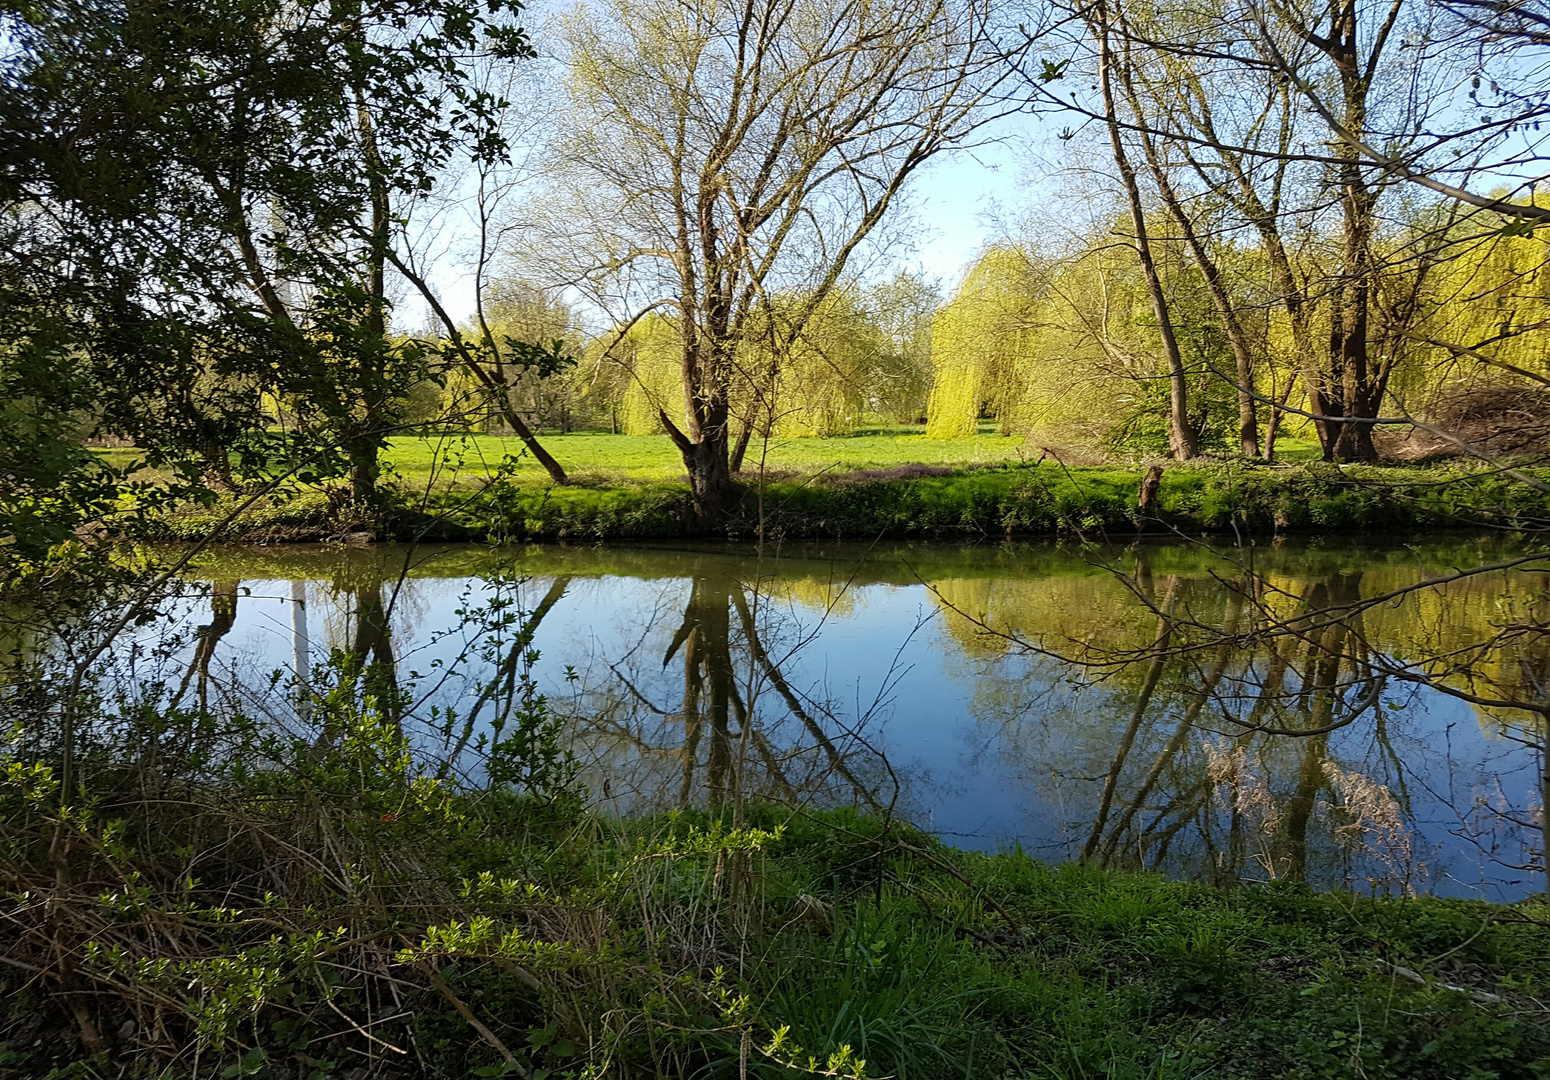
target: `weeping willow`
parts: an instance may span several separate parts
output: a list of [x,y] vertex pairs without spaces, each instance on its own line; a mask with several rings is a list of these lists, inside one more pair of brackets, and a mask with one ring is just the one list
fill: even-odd
[[[1438,343],[1438,371],[1456,382],[1464,370],[1498,379],[1511,373],[1501,366],[1479,365],[1480,357],[1536,374],[1544,374],[1550,353],[1550,238],[1537,233],[1528,236],[1493,233],[1462,246],[1453,257],[1431,269],[1429,283],[1430,309],[1416,336]],[[1449,345],[1472,351],[1456,353]],[[1447,362],[1457,355],[1459,364]]]
[[[1107,230],[1093,235],[1081,251],[1056,257],[1025,249],[999,248],[987,252],[934,322],[932,344],[936,380],[928,414],[928,434],[942,438],[971,435],[980,416],[994,416],[1002,433],[1022,433],[1041,443],[1101,452],[1158,453],[1167,451],[1168,384],[1156,320],[1134,252]],[[1201,435],[1224,432],[1235,418],[1232,385],[1214,372],[1231,370],[1233,362],[1198,271],[1178,246],[1162,238],[1154,243],[1189,376],[1189,413]],[[1243,319],[1263,341],[1266,335],[1265,320]]]
[[677,327],[665,318],[651,313],[638,321],[612,351],[630,373],[629,383],[624,393],[620,410],[620,426],[624,434],[637,435],[657,434],[664,432],[659,413],[665,410],[669,416],[683,422],[684,401],[681,363],[682,345]]
[[935,380],[928,413],[928,434],[939,438],[972,435],[980,416],[994,416],[1003,432],[1017,431],[1070,445],[1102,446],[1127,418],[1153,408],[1149,398],[1161,384],[1150,378],[1159,366],[1155,329],[1133,256],[1111,243],[1096,243],[1073,258],[1048,259],[1018,248],[994,248],[974,267],[950,303],[937,312],[932,339]]
[[934,379],[927,410],[927,435],[942,438],[974,435],[981,414],[996,416],[1006,430],[1015,415],[1022,396],[1022,377],[1032,340],[1033,310],[1036,293],[1026,253],[1011,247],[996,247],[987,252],[970,272],[952,299],[938,311],[933,321],[931,344]]
[[747,351],[755,358],[748,367],[776,372],[770,396],[771,432],[780,437],[830,437],[853,432],[870,404],[868,391],[875,370],[886,351],[883,335],[858,304],[856,296],[847,289],[831,293],[803,322],[799,331],[791,329],[792,317],[800,313],[800,301],[794,297],[775,304],[773,333],[761,342],[756,334]]

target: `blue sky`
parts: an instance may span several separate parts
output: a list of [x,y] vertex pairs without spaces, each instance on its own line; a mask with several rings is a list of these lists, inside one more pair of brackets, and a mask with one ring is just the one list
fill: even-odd
[[1027,207],[1031,193],[1040,186],[1028,166],[1029,146],[1042,136],[1040,120],[1018,115],[996,123],[983,134],[989,141],[971,151],[956,151],[938,156],[915,180],[913,191],[914,215],[922,227],[916,253],[903,262],[938,279],[949,292],[978,252],[988,243],[1004,238],[1007,222],[1015,223]]

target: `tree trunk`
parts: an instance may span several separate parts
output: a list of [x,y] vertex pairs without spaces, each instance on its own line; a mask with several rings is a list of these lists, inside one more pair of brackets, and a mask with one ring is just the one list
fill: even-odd
[[568,476],[562,467],[542,445],[516,412],[508,403],[503,410],[504,418],[534,457],[556,484],[565,485],[569,483]]
[[[1382,395],[1381,383],[1369,357],[1369,311],[1375,266],[1370,248],[1378,196],[1365,178],[1359,149],[1344,143],[1338,147],[1340,198],[1342,214],[1342,263],[1332,312],[1330,366],[1339,386],[1341,416],[1368,419],[1376,416]],[[1338,6],[1331,5],[1329,36],[1318,43],[1339,71],[1344,110],[1343,128],[1359,138],[1366,132],[1366,99],[1371,83],[1371,68],[1363,69],[1364,59],[1357,42],[1358,23],[1354,0],[1342,0]],[[1369,462],[1378,460],[1372,437],[1373,424],[1347,421],[1341,422],[1332,447],[1333,456],[1341,461]],[[1375,64],[1382,38],[1372,48],[1368,64]]]
[[[1152,137],[1143,130],[1140,139],[1147,162],[1165,205],[1177,225],[1196,264],[1206,281],[1210,295],[1235,359],[1239,413],[1240,449],[1244,457],[1254,458],[1260,455],[1253,387],[1253,363],[1247,340],[1219,269],[1196,231],[1179,198]],[[1144,130],[1141,102],[1129,73],[1128,43],[1126,49],[1127,64],[1121,71],[1121,78],[1133,111]]]
[[237,489],[227,448],[219,440],[209,439],[201,443],[200,454],[205,464],[202,474],[202,483],[213,491],[231,492]]
[[350,501],[357,505],[368,506],[376,504],[378,493],[378,482],[380,471],[377,440],[364,430],[370,419],[370,415],[357,431],[342,435],[341,441],[350,463],[348,476]]
[[1275,446],[1282,414],[1280,408],[1274,406],[1266,423],[1264,446],[1264,460],[1268,463],[1274,463]]
[[[392,221],[387,178],[365,92],[360,85],[355,86],[355,102],[360,149],[367,169],[371,236],[366,254],[368,295],[363,338],[357,344],[362,413],[343,442],[350,461],[350,490],[352,503],[374,506],[378,500],[379,454],[385,440],[384,414],[390,404],[387,380],[385,268]],[[351,28],[361,33],[358,22]]]
[[1138,184],[1124,147],[1115,105],[1112,83],[1113,56],[1110,46],[1106,9],[1100,4],[1097,9],[1098,21],[1095,26],[1100,48],[1100,82],[1113,157],[1124,184],[1135,236],[1135,245],[1142,266],[1168,365],[1170,388],[1170,420],[1169,427],[1170,457],[1182,460],[1198,457],[1198,438],[1187,417],[1187,385],[1181,356],[1172,325],[1165,295],[1152,253]]
[[730,456],[729,463],[730,472],[734,474],[742,473],[743,465],[755,426],[755,421],[751,417],[743,426]]
[[663,411],[659,411],[660,419],[682,455],[690,481],[691,497],[697,524],[703,529],[712,529],[721,524],[740,498],[742,489],[732,477],[725,426],[710,429],[697,441],[689,440]]

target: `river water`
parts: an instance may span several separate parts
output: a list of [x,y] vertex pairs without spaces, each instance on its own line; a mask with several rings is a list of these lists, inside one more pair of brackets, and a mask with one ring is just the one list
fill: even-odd
[[[1543,619],[1550,563],[1530,562],[1407,594],[1415,583],[1517,554],[1508,541],[1449,537],[1418,542],[1268,543],[1233,550],[1184,542],[1127,544],[687,545],[516,548],[228,548],[202,556],[166,627],[184,633],[179,682],[186,697],[316,678],[331,652],[357,651],[407,688],[424,753],[448,753],[431,710],[497,711],[491,675],[529,673],[565,726],[591,798],[606,811],[631,812],[763,798],[796,807],[850,805],[899,814],[962,848],[1021,848],[1051,862],[1077,858],[1213,881],[1292,878],[1327,885],[1513,899],[1543,889],[1539,723],[1534,713],[1461,699],[1544,700],[1550,657],[1540,635],[1504,634],[1503,628]],[[507,632],[482,635],[494,599],[525,613],[534,659]]]

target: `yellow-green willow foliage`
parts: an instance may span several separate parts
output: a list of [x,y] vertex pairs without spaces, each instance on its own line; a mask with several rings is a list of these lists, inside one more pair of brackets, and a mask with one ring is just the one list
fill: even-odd
[[[462,339],[491,365],[495,356],[486,337],[486,328],[506,363],[511,364],[511,341],[548,345],[561,340],[568,355],[576,356],[581,336],[568,305],[552,292],[526,280],[495,279],[485,287],[482,319],[469,319],[459,328]],[[472,430],[505,431],[507,425],[490,399],[489,392],[464,364],[450,364],[439,382],[416,385],[411,395],[412,415],[417,422],[428,423],[435,419]],[[563,370],[548,376],[507,366],[509,404],[535,429],[571,426],[580,386],[575,369]]]
[[[1550,237],[1537,232],[1529,236],[1492,233],[1460,246],[1453,257],[1431,268],[1427,288],[1432,307],[1420,327],[1419,337],[1476,350],[1492,360],[1544,375],[1550,355]],[[1451,373],[1468,368],[1499,381],[1505,373],[1500,369],[1480,371],[1478,361],[1465,353],[1457,365],[1444,363],[1442,370]],[[1439,346],[1437,360],[1445,362],[1454,354]],[[1550,197],[1542,196],[1537,201],[1550,204]]]
[[812,613],[832,615],[843,618],[853,617],[858,607],[858,599],[864,596],[861,590],[852,588],[849,579],[821,578],[803,575],[790,577],[778,576],[763,580],[759,586],[765,602],[803,608]]
[[[1134,251],[1107,231],[1093,234],[1081,249],[1055,256],[1028,249],[994,248],[975,266],[952,301],[938,311],[932,345],[936,379],[928,419],[928,434],[945,437],[971,434],[977,416],[995,416],[1002,431],[1025,434],[1040,444],[1092,451],[1164,452],[1167,447],[1167,368],[1154,314]],[[1152,244],[1188,369],[1188,413],[1202,435],[1220,434],[1237,415],[1232,385],[1216,372],[1231,369],[1233,361],[1197,269],[1185,258],[1182,246],[1163,237]],[[1240,320],[1259,343],[1267,336],[1263,317]],[[1218,261],[1233,270],[1237,263],[1224,255]]]
[[1155,378],[1165,370],[1144,288],[1133,253],[1104,237],[1072,257],[1046,258],[1025,250],[995,248],[975,267],[954,299],[940,311],[932,332],[936,379],[932,394],[928,433],[945,437],[972,433],[975,418],[985,411],[996,417],[1003,431],[1018,431],[1052,443],[1098,448],[1105,445],[1117,424],[1146,405],[1145,397],[1164,385]]
[[1010,247],[996,247],[987,252],[970,272],[951,300],[937,311],[932,327],[931,352],[935,376],[927,408],[927,435],[946,438],[975,434],[978,417],[986,410],[1000,419],[1005,429],[1015,414],[1022,395],[1021,381],[1031,343],[1035,289],[1030,262],[1023,251]]
[[[874,370],[887,349],[882,335],[848,290],[831,294],[807,320],[803,329],[781,350],[773,396],[774,433],[782,437],[828,437],[853,432],[868,404],[868,390]],[[768,370],[769,346],[753,342],[744,350],[752,361],[743,365],[750,370]],[[776,311],[777,340],[786,336],[780,329],[781,311]]]
[[676,422],[683,423],[684,399],[681,362],[682,343],[678,328],[667,319],[651,313],[638,321],[611,352],[632,371],[629,384],[624,393],[619,419],[622,433],[634,435],[653,434],[663,432],[658,410],[664,410]]

